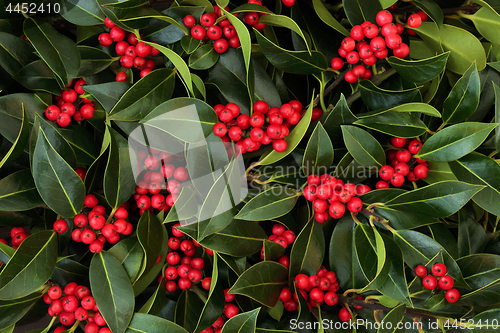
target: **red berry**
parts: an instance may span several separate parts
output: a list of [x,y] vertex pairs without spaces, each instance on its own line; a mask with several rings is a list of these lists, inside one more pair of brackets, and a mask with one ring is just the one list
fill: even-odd
[[416,166],[413,171],[416,178],[419,179],[423,179],[427,177],[428,169],[424,164],[420,164]]
[[397,48],[393,49],[393,55],[399,58],[404,58],[408,55],[410,51],[408,45],[404,43],[400,43],[402,44]]
[[364,37],[364,33],[363,29],[360,25],[356,25],[351,29],[350,34],[351,38],[352,38],[357,41],[361,41]]
[[219,39],[214,42],[214,48],[217,53],[222,53],[226,52],[229,46],[229,44],[227,40],[222,38],[220,39]]
[[340,70],[343,66],[344,64],[342,59],[338,57],[336,57],[331,60],[331,67],[335,70]]
[[329,208],[329,213],[332,218],[339,219],[344,215],[345,211],[345,205],[340,202],[336,201],[331,204]]
[[393,19],[393,17],[391,13],[387,10],[384,10],[377,13],[376,17],[376,21],[379,26],[382,26],[388,23],[391,23]]
[[108,28],[112,28],[116,26],[115,25],[110,19],[106,17],[104,22],[105,24]]
[[437,277],[441,277],[445,275],[447,272],[447,267],[442,263],[437,263],[433,265],[432,270],[432,274]]
[[413,153],[414,155],[418,153],[422,145],[423,144],[419,141],[417,140],[413,140],[409,143],[408,148],[408,149],[412,155]]
[[352,315],[350,313],[346,308],[342,307],[340,311],[339,312],[339,319],[344,322],[350,321],[352,319]]
[[309,286],[309,278],[307,275],[303,274],[299,274],[295,277],[294,281],[295,285],[298,289],[307,289]]
[[423,265],[418,265],[415,269],[414,271],[417,276],[421,278],[422,278],[427,275],[427,268]]
[[347,52],[353,51],[355,49],[356,43],[354,39],[350,37],[345,37],[342,42],[341,45],[342,48]]
[[444,290],[448,290],[452,289],[454,285],[454,281],[453,277],[449,276],[450,275],[446,275],[439,278],[438,285],[439,287]]
[[359,212],[362,208],[362,200],[357,197],[355,197],[353,198],[347,202],[347,209],[351,212],[355,213]]
[[349,83],[353,83],[357,82],[358,78],[353,72],[352,70],[348,70],[345,74],[345,80]]
[[118,42],[122,41],[125,37],[125,31],[119,27],[115,26],[116,27],[111,28],[110,33],[109,32],[111,39],[112,37],[113,41]]
[[405,163],[409,162],[411,158],[411,154],[408,150],[404,149],[400,149],[402,150],[399,150],[396,156],[397,160],[400,162]]
[[365,26],[363,31],[365,36],[366,37],[370,39],[371,39],[377,36],[379,32],[378,28],[376,25],[369,23],[369,24]]
[[127,80],[127,74],[123,71],[121,71],[117,73],[115,80],[117,82],[126,82]]
[[206,34],[206,32],[205,28],[200,25],[196,25],[191,28],[191,36],[196,39],[200,40],[204,38]]
[[425,288],[431,290],[437,287],[437,278],[431,275],[428,275],[424,277],[422,283],[424,287]]
[[68,226],[67,222],[63,219],[58,219],[60,220],[55,221],[53,225],[53,227],[56,232],[61,234],[67,231],[68,227]]
[[332,306],[334,306],[336,303],[337,305],[338,299],[337,295],[335,292],[329,291],[324,296],[324,301],[327,305]]
[[409,172],[409,168],[407,164],[405,163],[398,163],[394,168],[395,172],[400,174],[404,176],[407,176]]
[[388,48],[393,49],[399,48],[400,47],[402,43],[402,39],[401,36],[395,33],[393,34],[391,34],[385,37],[385,41]]
[[402,174],[396,173],[392,176],[391,180],[391,184],[396,187],[398,187],[402,186],[405,180],[405,178]]
[[356,64],[359,60],[359,56],[358,52],[354,51],[350,51],[352,52],[348,52],[346,56],[346,59],[349,64]]
[[455,288],[448,290],[445,294],[445,296],[446,300],[450,303],[454,303],[458,301],[460,297],[460,292],[456,289]]
[[189,28],[193,27],[196,23],[196,19],[191,15],[186,15],[183,19],[183,24],[188,28]]
[[417,28],[421,25],[422,21],[422,17],[420,15],[416,14],[411,14],[413,15],[410,15],[407,22],[409,27],[412,28]]
[[282,0],[283,5],[284,5],[288,7],[292,7],[294,5],[295,1],[296,0]]
[[391,144],[395,147],[400,148],[404,147],[406,144],[406,140],[405,138],[393,137],[391,140]]
[[99,44],[106,47],[111,45],[113,42],[112,38],[111,38],[110,34],[106,33],[101,33],[98,38]]
[[237,34],[236,30],[232,24],[225,26],[223,29],[223,33],[226,38],[232,38],[236,36]]

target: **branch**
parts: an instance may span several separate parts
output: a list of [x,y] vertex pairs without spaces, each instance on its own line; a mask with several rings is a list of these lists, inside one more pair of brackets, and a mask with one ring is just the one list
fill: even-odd
[[[347,71],[347,70],[343,72],[339,74],[339,75],[331,85],[324,89],[323,97],[327,96],[331,91],[341,83],[343,82],[345,74]],[[313,105],[317,105],[318,102],[320,98],[320,96],[319,96],[313,101]]]

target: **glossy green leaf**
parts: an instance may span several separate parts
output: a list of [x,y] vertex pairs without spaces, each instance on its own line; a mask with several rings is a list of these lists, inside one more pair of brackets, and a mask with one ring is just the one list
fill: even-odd
[[410,212],[406,210],[399,210],[396,206],[395,208],[391,207],[379,206],[374,208],[375,214],[389,221],[391,226],[395,229],[399,230],[404,229],[411,229],[416,228],[438,222],[437,219],[433,217],[417,213]]
[[37,190],[44,201],[49,207],[60,215],[66,217],[70,217],[74,216],[80,212],[83,205],[85,194],[85,188],[83,182],[73,169],[58,153],[48,140],[42,128],[40,127],[35,149],[34,151],[32,171]]
[[88,46],[80,45],[79,44],[78,49],[80,53],[81,61],[80,70],[79,68],[78,76],[90,76],[101,72],[107,68],[112,64],[115,59],[105,52],[97,48],[92,47]]
[[181,39],[180,43],[183,49],[187,54],[191,54],[192,53],[200,46],[201,42],[201,40],[193,38],[191,35],[186,35],[181,38]]
[[259,23],[263,23],[270,26],[275,26],[287,28],[294,32],[303,39],[304,42],[308,51],[310,51],[310,47],[308,42],[300,28],[294,20],[287,16],[281,15],[277,15],[271,12],[271,14],[260,17],[258,21]]
[[257,224],[253,222],[238,220],[233,220],[227,227],[210,235],[199,242],[202,245],[217,252],[237,257],[244,257],[259,252],[262,248],[262,244],[263,240],[268,238],[263,229]]
[[61,3],[61,16],[70,22],[76,25],[83,26],[89,26],[102,24],[104,22],[105,14],[101,11],[99,3],[95,0],[63,0]]
[[170,60],[177,70],[179,74],[183,80],[191,96],[194,96],[193,86],[191,76],[188,65],[186,63],[176,52],[168,48],[161,45],[144,41],[145,43],[154,47],[157,49]]
[[207,328],[211,326],[222,314],[224,309],[225,303],[224,293],[222,285],[219,281],[219,272],[218,255],[214,253],[213,260],[212,269],[211,284],[208,293],[207,299],[205,303],[201,314],[198,321],[197,326],[194,332],[198,333]]
[[43,204],[43,202],[36,188],[30,169],[25,169],[11,174],[0,180],[0,210],[5,211],[22,211],[31,209],[39,206]]
[[420,89],[417,87],[405,90],[397,91],[383,89],[378,87],[372,82],[368,80],[364,80],[359,83],[360,93],[363,101],[370,109],[375,110],[385,109],[392,108],[404,103],[408,103],[412,101]]
[[134,313],[133,317],[128,326],[126,333],[140,333],[144,332],[153,333],[161,333],[165,332],[178,333],[188,333],[188,331],[184,328],[175,323],[157,316],[152,315],[143,313]]
[[110,112],[108,119],[118,121],[139,121],[145,117],[155,108],[164,101],[169,100],[173,92],[175,84],[175,72],[171,69],[165,68],[155,70],[139,80],[128,90],[123,94]]
[[443,24],[444,18],[443,12],[439,5],[435,2],[432,0],[417,0],[413,3],[423,11],[437,24],[438,28],[441,28],[442,24]]
[[385,203],[386,207],[403,211],[407,211],[439,218],[443,218],[449,216],[457,211],[474,196],[478,192],[485,186],[473,185],[458,181],[443,181],[401,194]]
[[24,150],[29,139],[29,121],[23,104],[23,113],[21,127],[18,135],[15,141],[0,162],[0,168],[6,164],[14,160],[22,154]]
[[146,131],[148,127],[167,133],[183,141],[192,143],[201,141],[213,132],[213,127],[218,121],[216,113],[211,106],[199,100],[191,98],[181,97],[169,100],[159,105],[144,118],[139,122],[146,127]]
[[219,59],[219,53],[216,52],[214,48],[211,44],[205,44],[199,48],[191,54],[188,60],[189,67],[196,70],[203,70],[208,69],[215,65]]
[[317,170],[327,170],[332,165],[334,156],[334,151],[332,143],[327,133],[322,124],[318,122],[307,144],[302,163],[302,166],[305,170],[307,174],[322,174]]
[[354,244],[356,256],[362,271],[369,283],[359,292],[363,292],[380,288],[384,283],[388,276],[392,263],[388,260],[384,242],[381,236],[376,229],[362,224],[358,224],[355,231],[354,238]]
[[430,184],[442,181],[451,180],[457,180],[456,176],[453,173],[450,168],[448,163],[446,162],[441,163],[428,161],[429,169],[428,174],[424,181]]
[[181,191],[173,206],[172,206],[164,220],[163,223],[167,223],[176,221],[185,220],[195,216],[198,212],[198,205],[195,192],[191,188],[187,187],[182,187]]
[[[30,295],[20,298],[13,300],[0,300],[0,329],[4,330],[18,322],[22,317],[32,309],[37,302],[42,296],[42,294],[37,292]],[[9,333],[8,329],[6,333]]]
[[286,284],[288,270],[282,265],[276,262],[270,261],[265,261],[255,264],[244,272],[233,285],[228,292],[234,294],[238,294],[247,296],[260,303],[269,307],[275,306],[278,301],[281,291]]
[[102,106],[108,112],[112,110],[115,105],[124,93],[131,87],[130,83],[124,82],[110,82],[108,83],[99,84],[93,85],[86,85],[81,87],[87,92],[91,94]]
[[416,157],[426,160],[436,162],[449,162],[460,158],[475,150],[499,124],[493,123],[493,124],[473,122],[466,122],[453,125],[445,128],[428,139],[423,145]]
[[109,249],[108,252],[117,258],[124,268],[131,282],[135,282],[142,267],[141,264],[145,255],[143,248],[139,242],[136,235],[122,240]]
[[325,57],[320,52],[312,51],[310,55],[307,51],[292,51],[286,50],[277,45],[264,36],[260,32],[255,31],[257,41],[262,51],[271,64],[272,64],[277,68],[289,73],[298,74],[308,74],[319,73],[327,69],[328,65]]
[[440,113],[437,109],[430,105],[425,103],[419,103],[415,102],[417,103],[408,103],[393,107],[388,111],[399,112],[416,112],[435,117],[441,118],[441,114]]
[[378,1],[362,0],[344,0],[342,1],[344,8],[344,10],[351,25],[357,25],[361,24],[366,21],[376,23],[376,14],[383,9]]
[[149,273],[149,272],[156,263],[162,249],[157,245],[163,243],[163,228],[160,222],[151,211],[148,210],[142,214],[137,226],[136,234],[139,242],[145,254],[140,272],[138,276]]
[[57,32],[50,24],[29,18],[24,21],[23,29],[24,33],[41,57],[63,83],[68,84],[70,79],[77,77],[80,64],[80,55],[75,43],[67,37]]
[[443,261],[438,260],[447,266],[448,275],[452,276],[454,278],[456,287],[468,287],[468,281],[463,279],[467,274],[462,275],[459,265],[442,246],[431,238],[419,232],[410,230],[401,230],[393,233],[394,240],[402,250],[405,262],[413,270],[418,264],[426,265],[432,261],[435,256],[441,255]]
[[429,48],[438,55],[443,52],[451,51],[447,64],[447,69],[458,74],[464,74],[471,64],[475,61],[478,70],[480,71],[486,67],[486,57],[485,52],[479,40],[469,32],[458,27],[446,24],[443,24],[439,30],[433,22],[423,22],[419,28],[414,29],[424,41]]
[[284,253],[285,252],[285,248],[280,244],[273,242],[275,241],[264,240],[264,247],[263,245],[264,253],[264,260],[266,261],[279,259]]
[[229,319],[224,325],[222,329],[221,333],[230,333],[234,332],[243,333],[251,333],[255,332],[256,328],[257,317],[261,308],[257,308],[252,311],[241,313]]
[[0,274],[0,300],[10,300],[24,297],[38,290],[50,277],[55,268],[57,257],[57,236],[56,232],[47,230],[36,233],[24,240]]
[[23,67],[38,59],[34,54],[34,50],[32,46],[27,43],[20,38],[5,32],[0,32],[0,66],[11,75],[13,75],[20,71]]
[[31,90],[48,92],[55,95],[60,94],[61,89],[58,84],[55,76],[51,69],[47,65],[43,60],[37,60],[25,66],[12,77],[26,88]]
[[366,167],[380,167],[384,165],[386,160],[385,153],[382,147],[374,137],[364,130],[358,127],[349,125],[341,125],[344,142],[349,152],[357,162]]
[[332,28],[336,30],[345,36],[349,36],[350,35],[348,30],[337,21],[330,13],[321,0],[313,0],[313,6],[316,13],[321,20],[326,24]]
[[482,7],[476,12],[472,15],[468,15],[462,14],[465,18],[472,20],[476,28],[482,36],[491,42],[496,44],[500,44],[500,37],[494,32],[500,28],[500,14],[487,7]]
[[419,84],[424,83],[438,76],[445,68],[449,57],[451,53],[450,51],[425,59],[417,60],[408,60],[402,59],[392,56],[387,59],[389,63],[402,77],[411,82]]
[[323,123],[323,125],[329,136],[335,148],[339,146],[338,142],[342,142],[342,136],[341,125],[350,125],[354,123],[358,118],[352,113],[347,104],[344,94],[341,94],[339,99],[333,110],[331,110],[326,118]]
[[308,222],[297,236],[293,244],[290,254],[290,265],[289,270],[290,272],[289,277],[291,282],[297,274],[304,273],[308,275],[315,275],[321,267],[325,252],[325,242],[323,230],[320,224],[313,219]]
[[[154,293],[150,297],[146,303],[139,309],[138,313],[150,314],[155,316],[161,311],[165,304],[166,300],[164,296],[166,292],[166,286],[164,282],[166,280],[162,280],[159,284]],[[130,323],[129,326],[130,329]]]
[[466,256],[457,260],[457,263],[462,271],[465,280],[471,289],[462,294],[460,300],[461,304],[479,306],[489,306],[495,304],[500,294],[500,256],[492,254],[487,254],[483,253]]
[[444,124],[461,122],[466,119],[475,112],[479,104],[480,90],[480,81],[475,62],[471,66],[457,82],[451,90],[443,105],[443,120]]
[[385,323],[392,323],[391,327],[388,326],[390,325],[385,325],[385,327],[381,326],[382,327],[377,330],[377,333],[393,333],[398,331],[397,329],[398,325],[403,324],[406,306],[403,304],[397,306],[388,312],[382,320]]
[[182,292],[178,298],[176,305],[175,312],[175,323],[191,332],[193,332],[197,325],[199,317],[202,311],[203,307],[203,303],[200,299],[197,294],[192,291],[188,289]]
[[133,174],[128,143],[129,142],[117,132],[110,127],[108,129],[111,137],[110,150],[108,160],[104,175],[104,194],[109,205],[114,208],[117,208],[131,197],[135,190],[135,180]]
[[475,315],[467,324],[467,329],[473,332],[477,330],[477,332],[491,333],[495,333],[498,329],[498,323],[500,319],[500,309],[490,309]]
[[484,250],[487,242],[486,233],[482,226],[471,217],[462,210],[458,214],[458,220],[459,224],[458,231],[458,255],[460,258],[471,254],[480,253]]
[[474,202],[484,209],[496,215],[500,215],[500,209],[496,203],[500,200],[500,166],[491,158],[481,154],[474,152],[467,155],[458,160],[449,163],[451,169],[456,177],[462,181],[472,184],[486,186],[485,188],[481,190],[472,198]]
[[274,150],[272,151],[259,161],[259,165],[267,165],[275,163],[285,157],[293,151],[298,145],[305,135],[310,124],[312,115],[313,103],[311,102],[307,110],[304,114],[299,122],[285,139],[287,144],[287,148],[284,152],[280,153]]
[[129,323],[133,316],[135,300],[134,293],[127,274],[125,270],[118,260],[112,255],[104,251],[95,254],[91,261],[89,274],[90,278],[90,285],[93,296],[100,311],[108,326],[113,332],[122,333],[126,331]]
[[6,139],[12,143],[16,141],[22,126],[23,114],[23,106],[30,124],[34,122],[35,114],[47,108],[47,104],[35,94],[19,93],[15,93],[0,97],[0,134]]
[[381,114],[361,119],[354,122],[355,125],[359,125],[393,136],[407,138],[411,138],[419,136],[423,134],[427,131],[427,127],[425,125],[419,118],[405,113],[393,112],[386,112]]
[[284,215],[290,211],[295,206],[298,196],[296,192],[285,187],[277,186],[260,193],[245,204],[234,218],[243,220],[254,221],[261,221],[273,219]]

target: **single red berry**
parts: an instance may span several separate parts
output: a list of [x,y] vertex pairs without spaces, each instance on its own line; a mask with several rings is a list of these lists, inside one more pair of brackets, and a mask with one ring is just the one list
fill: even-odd
[[347,209],[351,212],[355,213],[359,212],[362,208],[362,200],[357,197],[353,197],[352,199],[347,202]]
[[116,26],[115,25],[108,17],[106,17],[104,22],[105,24],[108,28],[112,28]]
[[422,21],[422,17],[418,14],[413,14],[409,16],[407,23],[410,28],[417,28],[421,25]]
[[394,49],[393,50],[394,57],[395,56],[399,58],[404,58],[408,55],[410,51],[408,45],[404,43],[401,43],[400,46]]
[[350,37],[357,41],[360,41],[365,37],[364,34],[363,28],[359,25],[355,25],[351,30],[350,33]]
[[206,31],[204,27],[200,25],[194,25],[191,29],[191,36],[196,39],[200,40],[204,38],[206,34]]
[[454,281],[453,277],[449,276],[450,275],[446,275],[439,278],[438,285],[439,287],[444,290],[448,290],[452,289],[454,285]]
[[113,41],[118,42],[122,41],[125,37],[125,31],[121,28],[116,26],[112,28],[111,27],[110,34],[109,32],[111,39],[112,37]]
[[432,274],[437,277],[441,277],[445,275],[447,272],[447,266],[442,263],[437,263],[433,265],[432,270]]
[[428,168],[423,164],[418,164],[420,165],[415,166],[414,171],[413,169],[414,174],[417,179],[423,179],[427,177],[428,172]]
[[345,37],[341,43],[341,47],[347,52],[353,51],[354,50],[356,45],[356,41],[353,38],[349,37]]
[[282,0],[283,5],[284,5],[288,7],[292,7],[294,5],[295,1],[296,0]]
[[399,150],[396,156],[397,160],[400,162],[405,163],[409,162],[411,158],[411,154],[408,150],[404,149],[400,149],[402,150]]
[[417,140],[413,140],[409,143],[408,148],[408,149],[412,155],[413,153],[414,155],[418,153],[422,145],[423,144],[419,141]]
[[378,12],[376,16],[376,21],[379,26],[382,26],[388,23],[391,23],[393,19],[393,17],[391,13],[387,10],[383,10],[383,11]]
[[392,185],[396,187],[398,187],[402,186],[405,180],[405,178],[402,174],[396,173],[392,176],[391,181]]
[[460,292],[456,289],[455,288],[448,290],[445,294],[445,296],[446,300],[450,303],[454,303],[458,301],[460,298]]
[[46,109],[45,114],[48,119],[52,121],[56,121],[61,112],[61,110],[55,105],[51,105]]
[[298,289],[307,289],[309,286],[309,278],[307,275],[303,274],[299,274],[295,277],[294,281],[295,285]]
[[106,47],[111,45],[113,42],[112,38],[111,38],[110,34],[106,33],[101,33],[98,38],[99,44]]
[[345,211],[345,205],[340,202],[337,201],[332,203],[331,204],[329,208],[329,213],[332,218],[339,219],[344,215]]
[[409,168],[407,164],[405,163],[399,163],[394,166],[395,173],[396,173],[400,174],[404,176],[407,176],[409,172]]
[[350,313],[346,308],[342,307],[340,311],[339,312],[339,319],[344,322],[347,322],[351,320],[352,319],[352,315]]
[[427,268],[423,265],[418,265],[415,269],[414,271],[417,276],[421,278],[422,278],[427,275]]
[[222,53],[226,52],[229,46],[229,44],[227,40],[222,38],[220,39],[219,39],[214,42],[214,48],[217,53]]
[[337,305],[338,299],[337,295],[335,292],[329,291],[324,296],[324,301],[327,305],[332,306],[334,306],[336,303]]
[[437,278],[431,275],[428,275],[424,277],[422,283],[424,287],[425,288],[431,290],[436,288],[437,286]]
[[67,222],[63,219],[58,219],[60,220],[55,221],[53,225],[53,227],[56,232],[61,234],[67,231],[68,227],[68,226]]
[[196,23],[196,19],[191,15],[186,15],[183,19],[183,24],[188,28],[189,28],[193,27]]
[[358,78],[353,72],[352,70],[348,70],[345,74],[345,76],[344,77],[347,82],[352,84],[353,83],[357,82]]

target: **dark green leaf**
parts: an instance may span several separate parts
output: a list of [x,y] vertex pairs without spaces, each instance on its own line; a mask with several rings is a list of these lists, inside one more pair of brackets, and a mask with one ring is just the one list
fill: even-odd
[[23,116],[23,106],[26,113],[27,118],[30,124],[34,123],[35,113],[43,113],[47,106],[36,94],[17,93],[0,97],[0,133],[4,138],[13,143],[16,141],[22,126]]
[[147,210],[142,214],[137,226],[136,234],[139,242],[143,249],[145,255],[140,272],[138,276],[139,278],[144,274],[148,274],[156,263],[162,249],[158,245],[163,243],[163,228],[160,222],[151,211]]
[[285,248],[280,244],[273,242],[275,241],[264,240],[264,247],[263,245],[264,251],[264,260],[266,261],[279,259],[284,253],[285,252]]
[[89,274],[90,278],[90,286],[97,305],[108,326],[113,332],[122,333],[126,331],[129,323],[133,315],[135,299],[134,298],[134,293],[127,274],[125,270],[118,260],[112,255],[104,251],[95,254],[91,261]]
[[179,325],[186,329],[190,332],[193,332],[196,327],[203,308],[203,303],[197,295],[197,294],[192,291],[188,289],[182,292],[177,301],[175,312],[175,322]]
[[497,300],[500,294],[500,256],[492,254],[474,254],[458,259],[457,263],[462,271],[465,280],[472,290],[461,294],[460,302],[465,305],[484,306],[489,306],[497,303]]
[[448,58],[451,52],[449,51],[426,59],[416,60],[407,60],[398,58],[393,56],[388,59],[389,64],[405,79],[411,82],[419,84],[424,83],[438,76],[445,69]]
[[318,122],[308,142],[304,155],[302,166],[304,167],[307,174],[322,174],[317,170],[323,170],[327,169],[332,165],[334,157],[334,151],[332,143],[326,131],[320,122]]
[[203,70],[208,69],[215,65],[219,59],[219,53],[216,52],[214,48],[211,44],[205,44],[199,48],[191,54],[188,61],[189,65],[192,69],[199,70]]
[[[16,323],[29,311],[30,311],[37,302],[42,296],[42,294],[37,292],[22,298],[19,298],[14,300],[0,301],[0,329],[5,329],[10,326]],[[9,333],[8,331],[5,333]]]
[[239,220],[234,220],[224,229],[216,232],[199,242],[202,245],[217,252],[237,257],[244,257],[258,252],[261,250],[263,240],[268,238],[265,232],[259,225],[254,222],[251,222]]
[[448,274],[454,278],[456,287],[468,287],[466,281],[463,276],[457,263],[442,246],[431,238],[421,233],[410,230],[402,230],[393,232],[394,240],[402,250],[405,262],[412,269],[421,264],[424,265],[431,263],[436,256],[441,255],[443,259],[437,261],[444,263],[447,267]]
[[85,195],[85,186],[80,178],[73,169],[58,153],[48,140],[43,129],[40,127],[35,149],[34,151],[32,171],[37,189],[44,202],[53,210],[63,217],[72,217],[79,213],[82,209]]
[[310,47],[302,31],[295,21],[287,16],[281,15],[277,15],[273,13],[259,17],[258,23],[263,23],[270,26],[275,26],[287,28],[294,32],[303,39],[304,42],[308,51],[310,51]]
[[188,331],[182,327],[170,321],[157,316],[152,315],[143,313],[135,313],[132,318],[126,331],[126,333],[140,333],[144,332],[153,333],[162,333],[166,332],[173,333],[188,333]]
[[500,209],[496,204],[500,198],[500,167],[493,159],[478,153],[474,152],[467,155],[458,160],[449,163],[451,169],[457,178],[467,183],[486,186],[473,197],[474,202],[484,209],[496,215],[500,215]]
[[299,122],[286,138],[287,148],[284,152],[280,153],[274,150],[273,150],[259,161],[259,165],[267,165],[275,163],[285,157],[293,151],[298,145],[306,133],[308,128],[311,121],[313,105],[312,100],[307,110],[304,114]]
[[251,333],[255,332],[256,328],[257,317],[261,308],[258,308],[248,312],[241,313],[229,319],[224,325],[222,329],[221,333],[231,333],[235,332],[242,333]]
[[0,274],[0,300],[10,300],[27,296],[40,288],[50,277],[55,268],[57,257],[57,234],[53,231],[40,231],[25,239],[21,244],[17,250]]
[[86,91],[96,98],[96,99],[102,106],[108,112],[112,110],[115,105],[121,97],[131,86],[131,84],[126,82],[111,82],[107,83],[92,85],[86,85],[81,87]]
[[88,267],[80,263],[75,261],[68,258],[64,258],[57,261],[56,267],[50,279],[52,281],[61,285],[65,285],[71,282],[75,281],[79,281],[86,284],[88,283],[88,277],[89,271]]
[[342,1],[344,8],[344,10],[351,25],[359,25],[366,21],[374,23],[376,22],[376,14],[383,9],[378,1],[362,0],[344,0]]
[[427,46],[436,54],[440,54],[444,52],[451,51],[447,64],[447,69],[458,74],[463,74],[471,65],[475,60],[478,71],[480,71],[486,67],[486,56],[483,48],[479,40],[469,32],[453,25],[443,24],[439,29],[433,22],[423,22],[419,28],[414,29],[424,41]]
[[348,30],[337,21],[330,13],[321,0],[313,0],[313,6],[316,13],[321,20],[326,24],[332,28],[336,30],[345,36],[349,36],[350,35]]
[[290,272],[289,277],[292,281],[297,274],[304,273],[308,275],[315,275],[321,267],[325,252],[325,238],[320,224],[313,219],[312,218],[304,227],[298,235],[293,244],[290,254],[290,266],[289,268]]
[[24,66],[36,60],[38,60],[31,45],[24,41],[20,38],[10,34],[4,32],[0,32],[0,65],[11,75],[13,75],[20,71]]
[[383,148],[373,136],[364,130],[355,126],[347,125],[341,125],[344,142],[349,152],[358,163],[368,168],[373,167],[380,167],[385,165],[386,157]]
[[213,127],[218,120],[215,112],[212,107],[202,101],[191,98],[182,97],[169,100],[159,105],[144,118],[139,122],[147,128],[149,127],[172,135],[180,140],[187,142],[198,142],[204,139],[213,132]]
[[[80,45],[79,44],[78,49],[80,53],[81,61],[80,70],[79,68],[78,76],[90,76],[101,72],[110,66],[113,61],[116,61],[109,54],[97,48],[92,47],[88,46]],[[77,0],[80,1],[88,1],[86,0]],[[92,1],[94,0],[87,0]]]
[[112,247],[108,252],[117,258],[123,266],[129,277],[131,282],[135,282],[141,269],[141,268],[144,255],[144,251],[136,236],[128,238],[122,240]]
[[91,164],[96,160],[99,155],[99,149],[98,145],[94,139],[93,135],[86,127],[80,126],[73,126],[75,127],[63,128],[57,128],[59,132],[70,145],[70,146],[74,151],[78,163],[87,165]]
[[171,69],[165,68],[155,70],[135,83],[132,87],[124,93],[110,112],[108,119],[118,121],[139,121],[148,115],[153,109],[164,101],[169,100],[172,95],[175,83],[175,72]]
[[353,124],[359,125],[393,136],[407,138],[411,138],[419,136],[423,134],[427,131],[427,127],[419,118],[405,113],[393,112],[384,112],[384,113],[358,120]]
[[77,77],[80,64],[80,55],[75,43],[67,37],[57,32],[50,24],[29,18],[24,21],[23,29],[24,33],[41,57],[57,76],[63,84],[68,84],[70,79]]
[[480,88],[480,81],[475,62],[469,68],[453,87],[450,92],[444,103],[442,116],[445,124],[461,122],[466,119],[475,112],[479,104]]
[[260,303],[269,307],[274,307],[278,301],[281,292],[287,281],[288,270],[282,265],[276,262],[270,261],[263,261],[254,265],[248,269],[241,275],[228,292],[234,294],[238,294],[247,296]]
[[480,332],[487,333],[493,333],[497,332],[498,328],[498,323],[500,319],[500,309],[491,309],[482,312],[474,316],[471,320],[467,325],[467,329],[468,329],[474,332],[476,329]]
[[463,257],[468,255],[482,252],[486,246],[487,240],[485,231],[480,224],[462,210],[458,214],[459,223],[458,234],[458,257]]
[[163,223],[167,223],[176,221],[187,220],[195,216],[198,212],[198,204],[196,198],[195,192],[191,188],[187,187],[182,187],[181,191],[178,197],[175,202],[174,206],[172,206],[164,220]]
[[388,312],[387,315],[381,320],[385,323],[391,323],[392,325],[389,329],[389,325],[381,325],[381,328],[377,329],[377,333],[391,333],[398,332],[398,328],[397,330],[398,325],[403,324],[405,311],[406,307],[403,303]]
[[386,90],[378,87],[372,82],[368,80],[362,80],[359,84],[361,95],[363,101],[370,109],[375,110],[386,109],[395,107],[401,104],[406,103],[412,102],[419,90],[418,86],[414,88],[398,91]]
[[95,0],[63,0],[61,8],[61,14],[65,19],[74,24],[80,26],[89,26],[102,24],[104,22],[105,14],[101,11],[99,3]]
[[411,229],[416,228],[434,223],[438,220],[433,217],[407,211],[408,210],[399,210],[396,206],[395,208],[382,206],[378,206],[373,208],[376,215],[381,217],[391,222],[390,223],[391,227],[398,230],[403,229]]
[[289,73],[298,74],[308,74],[319,73],[327,69],[328,65],[325,57],[320,52],[312,51],[310,55],[307,51],[288,51],[275,44],[265,37],[259,32],[255,30],[255,34],[262,51],[268,60],[277,68]]
[[[192,53],[200,46],[201,42],[201,40],[193,38],[191,35],[186,35],[182,37],[180,42],[182,47],[187,54],[191,54]],[[210,45],[212,44],[208,44],[206,45]]]
[[4,178],[0,182],[0,210],[5,211],[22,211],[31,209],[39,206],[43,204],[43,201],[37,191],[30,169],[26,169],[11,174]]
[[443,218],[452,215],[470,200],[477,192],[483,188],[482,186],[468,184],[463,182],[455,181],[443,181],[404,193],[385,203],[386,207],[393,209],[421,214],[439,218]]
[[[166,300],[164,296],[166,292],[166,286],[163,279],[159,284],[154,293],[150,297],[146,303],[139,309],[138,313],[144,313],[151,314],[156,316],[162,309],[165,304]],[[129,326],[130,329],[130,323]]]
[[[495,117],[494,119],[496,123],[500,122],[500,88],[494,84],[493,85],[495,96]],[[500,128],[496,127],[495,130],[495,146],[497,150],[497,152],[500,148]]]
[[273,219],[286,214],[294,207],[298,197],[296,192],[286,187],[276,186],[261,193],[254,197],[248,202],[243,207],[235,217],[238,219],[252,221],[260,221]]
[[135,191],[135,181],[132,169],[130,154],[128,143],[121,135],[110,127],[108,129],[111,137],[110,152],[104,176],[104,193],[107,201],[112,208],[117,208],[130,198]]
[[0,168],[9,162],[13,161],[17,158],[23,153],[27,143],[29,139],[29,121],[23,104],[23,115],[21,127],[18,135],[15,141],[9,150],[5,155],[0,162]]
[[331,110],[326,118],[323,123],[323,125],[329,136],[335,148],[339,146],[338,143],[342,141],[342,136],[341,125],[350,125],[354,123],[358,118],[354,115],[353,115],[346,102],[345,95],[341,93],[340,98],[335,107]]
[[494,124],[471,122],[466,122],[453,125],[445,128],[428,139],[421,148],[416,157],[426,160],[436,162],[449,162],[460,158],[475,150],[499,124],[493,123]]
[[443,24],[444,18],[443,12],[439,5],[435,2],[432,0],[417,0],[413,2],[415,3],[414,4],[423,11],[437,24],[438,28],[441,28],[442,24]]
[[52,71],[43,60],[37,60],[25,66],[12,77],[26,88],[31,90],[44,91],[56,95],[60,94],[61,90],[54,75]]

